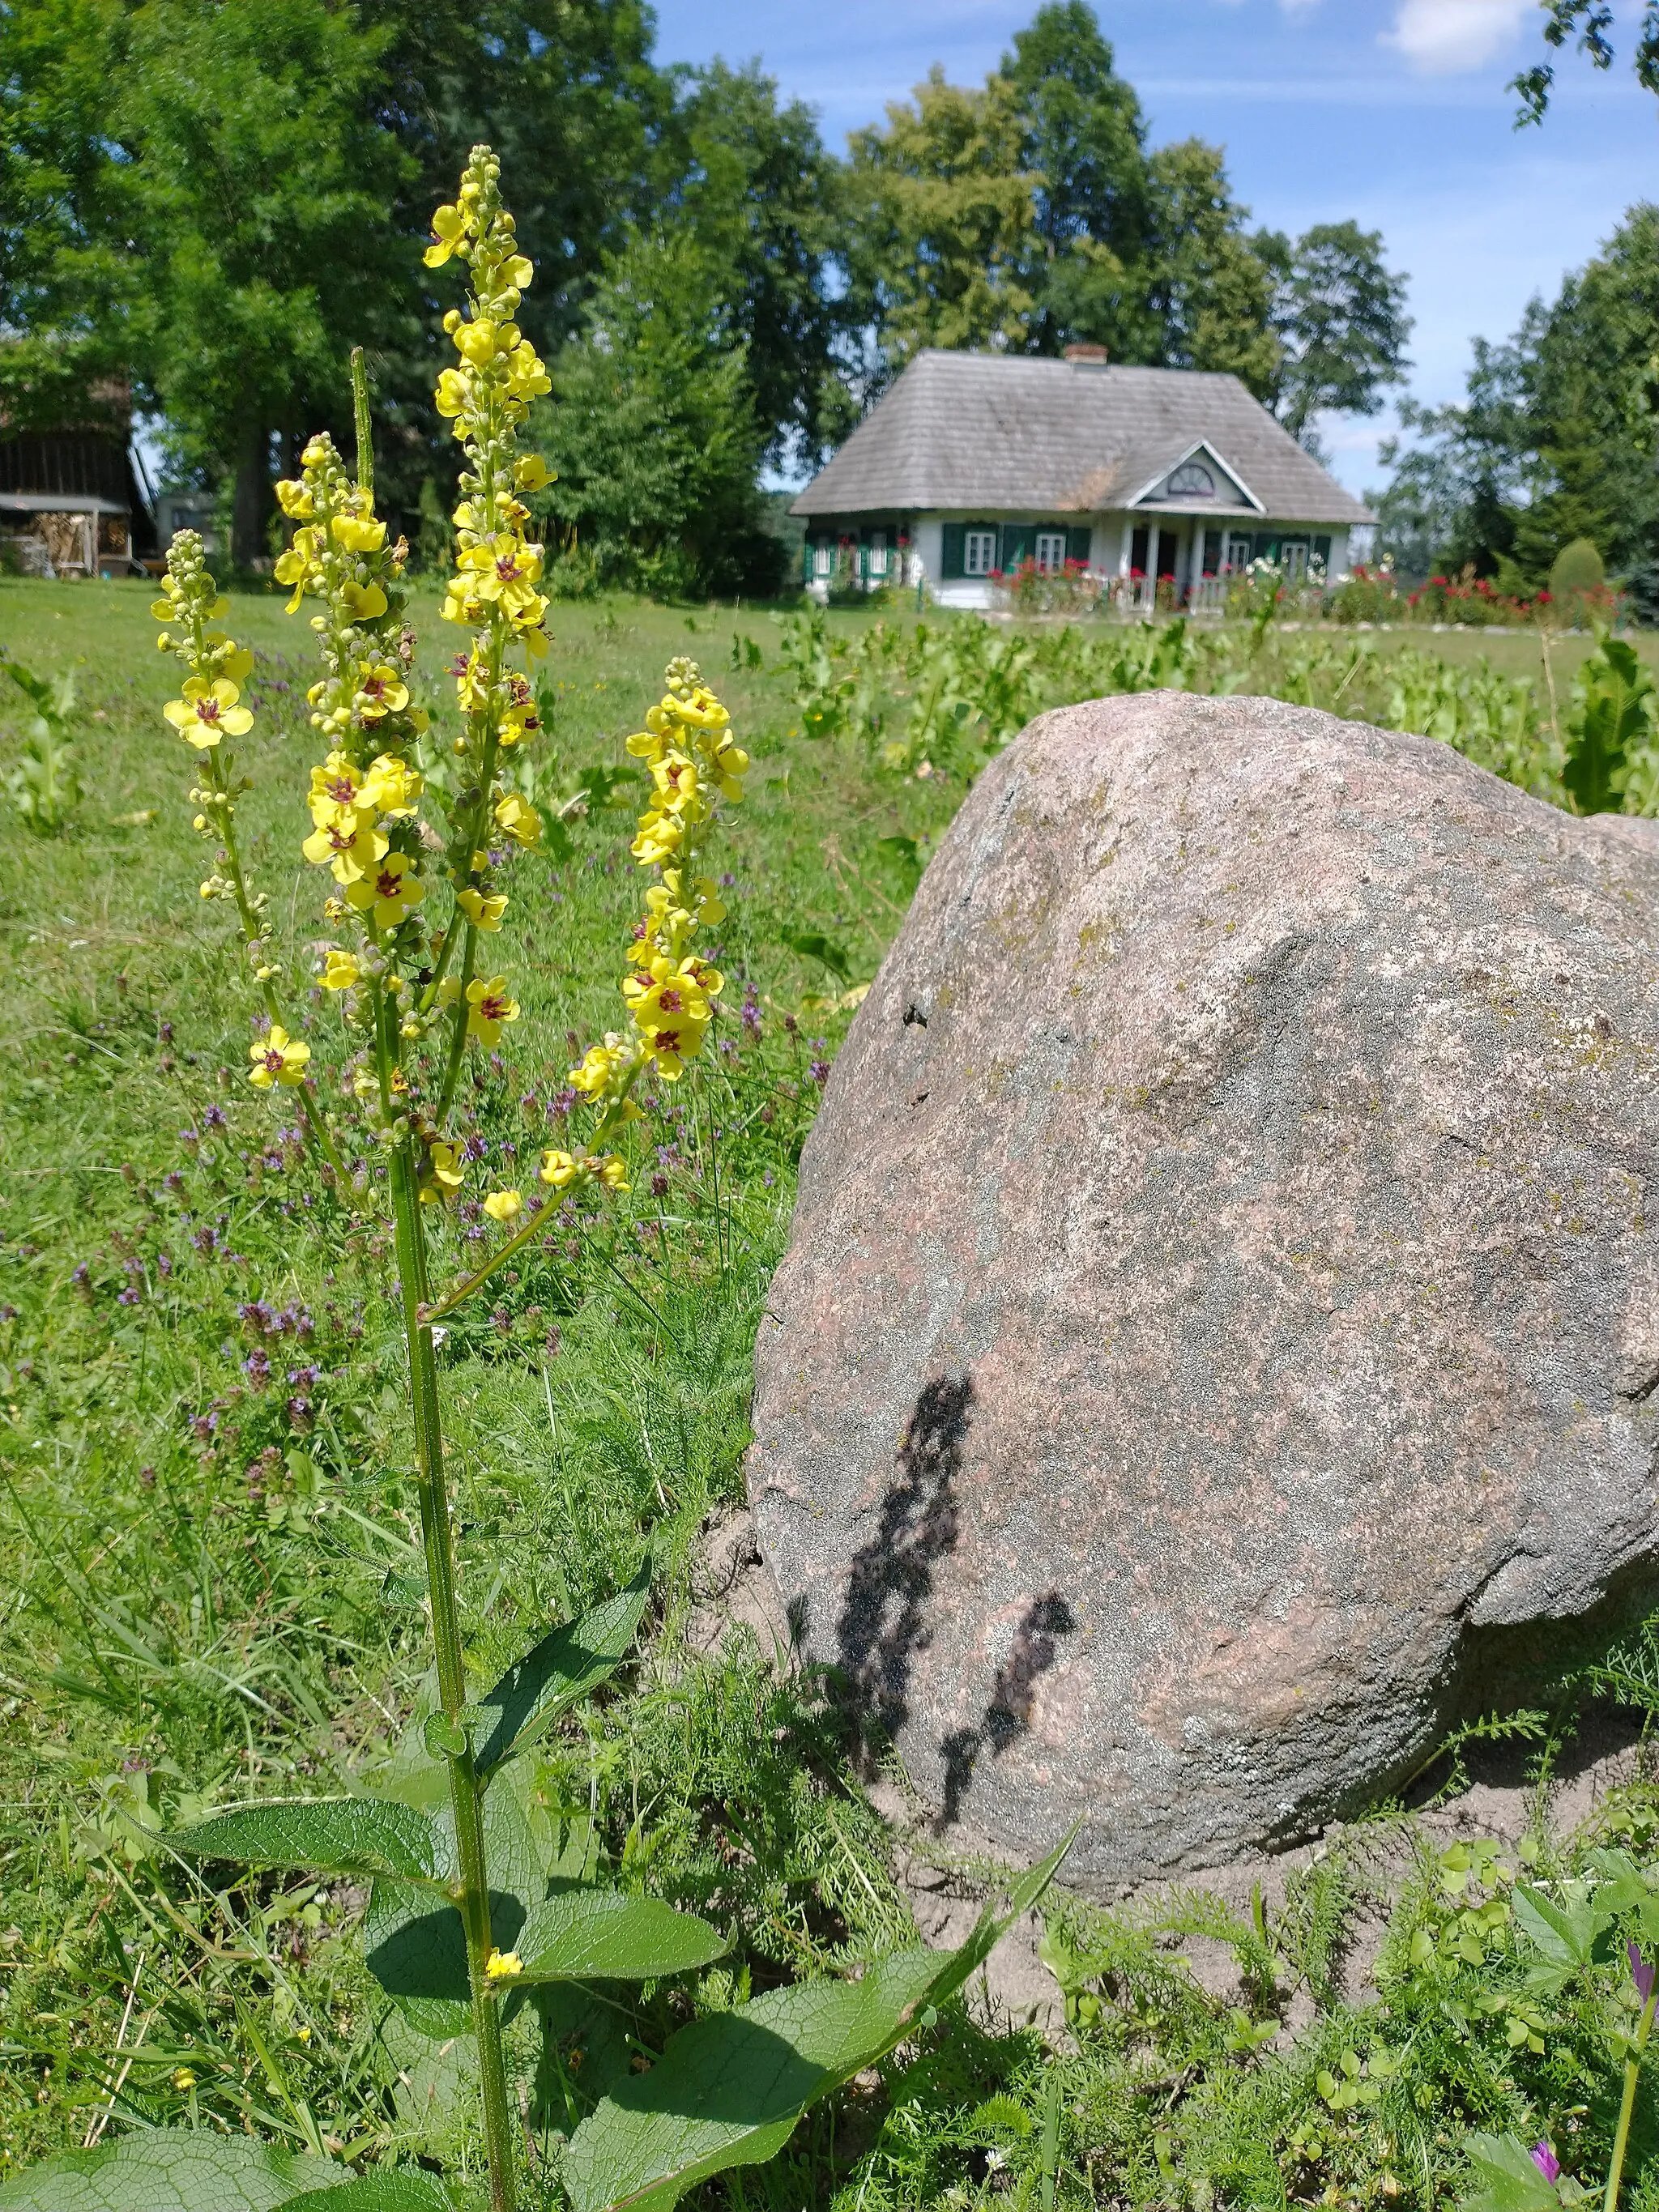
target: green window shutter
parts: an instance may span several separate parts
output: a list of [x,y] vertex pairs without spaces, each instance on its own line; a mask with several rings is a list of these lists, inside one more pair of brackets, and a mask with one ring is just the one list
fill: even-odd
[[999,542],[999,565],[1005,573],[1018,568],[1021,562],[1033,555],[1035,535],[1033,526],[1024,524],[1005,524],[1000,530]]
[[1222,565],[1224,538],[1221,531],[1213,530],[1204,532],[1200,573],[1208,576],[1218,574]]
[[963,574],[965,526],[959,523],[945,523],[942,532],[941,576],[942,580],[960,580]]
[[1066,532],[1067,562],[1086,566],[1091,557],[1093,531],[1090,526],[1067,527]]
[[1314,538],[1312,550],[1313,556],[1328,573],[1332,548],[1332,538],[1328,535],[1320,535]]

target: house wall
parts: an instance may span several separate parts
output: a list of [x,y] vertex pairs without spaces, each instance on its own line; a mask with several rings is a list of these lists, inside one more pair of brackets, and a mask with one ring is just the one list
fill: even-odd
[[[1090,531],[1089,565],[1098,575],[1127,578],[1133,564],[1136,533],[1142,530],[1149,532],[1160,531],[1162,569],[1168,562],[1168,538],[1175,539],[1175,577],[1182,592],[1212,568],[1204,558],[1207,540],[1220,539],[1224,555],[1229,534],[1249,534],[1253,542],[1302,539],[1311,548],[1328,540],[1327,574],[1334,579],[1346,573],[1349,563],[1349,532],[1345,526],[1272,520],[1229,511],[1179,514],[1117,510],[1081,517],[1040,511],[937,510],[907,519],[911,550],[902,573],[895,553],[890,574],[893,582],[913,586],[919,573],[935,604],[945,608],[986,611],[995,604],[995,587],[986,579],[944,576],[944,540],[946,526],[980,523],[1032,527],[1051,523]],[[860,536],[860,520],[823,519],[808,523],[808,540]],[[889,524],[889,544],[894,544],[895,525]]]

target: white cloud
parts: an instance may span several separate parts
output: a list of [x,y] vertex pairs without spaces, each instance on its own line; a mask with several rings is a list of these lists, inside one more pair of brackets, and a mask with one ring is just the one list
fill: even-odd
[[1534,13],[1534,0],[1401,0],[1393,29],[1382,34],[1383,42],[1397,47],[1418,70],[1426,73],[1447,73],[1477,69],[1497,56],[1511,40],[1521,23]]

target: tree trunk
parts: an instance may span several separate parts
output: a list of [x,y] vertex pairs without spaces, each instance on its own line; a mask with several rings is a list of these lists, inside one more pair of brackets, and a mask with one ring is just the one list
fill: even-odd
[[234,567],[245,569],[266,553],[264,530],[270,496],[268,463],[269,435],[263,428],[254,428],[246,434],[238,456],[234,497],[231,553]]

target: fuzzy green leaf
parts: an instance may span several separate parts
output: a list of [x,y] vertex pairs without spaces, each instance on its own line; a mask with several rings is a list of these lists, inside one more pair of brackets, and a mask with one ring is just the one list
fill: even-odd
[[648,1554],[632,1581],[623,1589],[574,1620],[553,1630],[499,1680],[476,1709],[485,1734],[477,1750],[477,1769],[484,1778],[538,1740],[562,1711],[590,1694],[624,1661],[634,1642],[648,1596],[653,1564]]
[[168,1847],[189,1856],[295,1870],[389,1875],[429,1885],[440,1882],[437,1839],[431,1823],[409,1807],[368,1798],[348,1797],[330,1800],[257,1802],[226,1810],[161,1838]]
[[1073,1838],[1069,1835],[1058,1850],[1018,1884],[1004,1914],[988,1909],[962,1950],[949,1954],[918,1948],[880,1960],[859,1983],[818,1983],[775,1990],[734,2011],[697,2021],[672,2038],[660,2061],[647,2073],[617,2083],[572,2136],[562,2174],[575,2212],[665,2212],[692,2185],[732,2166],[763,2162],[782,2149],[808,2106],[883,2057],[911,2032],[920,2014],[957,1992],[1007,1928],[1036,1901],[1055,1874]]
[[289,2200],[283,2212],[453,2212],[454,2198],[433,2178],[417,2171],[405,2170],[389,2172],[374,2172]]
[[[364,1928],[367,1966],[414,2028],[435,2041],[471,2031],[472,2019],[464,1926],[458,1911],[447,1899],[404,1881],[380,1877],[374,1881]],[[484,1803],[484,1843],[490,1878],[491,1940],[503,1953],[515,1948],[531,1907],[544,1894],[547,1878],[524,1811],[514,1792],[506,1787],[490,1793]],[[446,1806],[431,1822],[439,1865],[446,1875],[454,1864],[453,1817]]]
[[726,1940],[704,1921],[656,1900],[592,1890],[565,1892],[535,1907],[526,1920],[515,1946],[523,1961],[521,1979],[526,1982],[603,1979],[649,1979],[705,1966],[726,1952]]
[[1548,2181],[1534,2162],[1528,2148],[1516,2137],[1474,2133],[1466,2137],[1463,2148],[1474,2172],[1476,2185],[1459,2199],[1462,2212],[1555,2212],[1560,2202],[1556,2187]]
[[1516,1926],[1553,1973],[1566,1974],[1589,1963],[1597,1936],[1608,1917],[1600,1897],[1593,1898],[1586,1882],[1563,1883],[1559,1902],[1526,1882],[1516,1885],[1512,1905]]
[[249,2138],[181,2130],[158,2130],[131,2134],[112,2143],[63,2154],[0,2185],[0,2212],[267,2212],[347,2179],[346,2171],[332,2161],[289,2151]]

